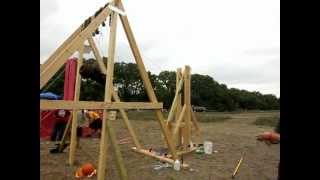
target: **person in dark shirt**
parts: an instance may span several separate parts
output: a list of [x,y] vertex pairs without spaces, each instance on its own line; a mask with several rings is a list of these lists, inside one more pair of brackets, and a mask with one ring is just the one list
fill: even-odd
[[60,141],[62,138],[66,125],[70,118],[71,113],[70,112],[70,111],[59,109],[54,112],[54,116],[56,121],[54,125],[53,130],[51,136],[51,141]]

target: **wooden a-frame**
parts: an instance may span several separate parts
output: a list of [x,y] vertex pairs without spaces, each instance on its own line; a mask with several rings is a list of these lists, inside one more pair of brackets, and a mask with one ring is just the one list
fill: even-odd
[[[161,112],[162,104],[158,102],[146,70],[138,47],[128,20],[126,15],[113,10],[110,5],[124,11],[124,8],[121,0],[114,0],[103,7],[95,15],[91,17],[84,23],[56,50],[40,68],[40,88],[41,90],[52,77],[75,52],[79,52],[79,57],[77,69],[77,75],[74,101],[54,101],[40,100],[40,109],[69,109],[73,111],[71,127],[71,139],[69,157],[69,164],[73,166],[75,159],[75,153],[77,145],[76,136],[77,119],[76,112],[82,109],[103,109],[103,119],[102,132],[100,146],[98,172],[98,180],[104,180],[105,176],[107,149],[107,136],[109,136],[110,143],[114,150],[116,155],[116,161],[121,179],[127,179],[127,174],[123,162],[121,154],[114,135],[114,131],[110,126],[107,114],[109,110],[119,110],[123,120],[129,131],[135,145],[133,150],[166,162],[173,163],[183,152],[177,152],[174,140],[172,138],[172,133],[169,129]],[[113,87],[114,60],[115,54],[117,25],[118,15],[127,38],[141,77],[150,102],[139,102],[131,103],[121,101]],[[142,147],[133,129],[126,113],[125,109],[153,109],[159,123],[167,146],[172,159],[158,156],[149,152]],[[95,102],[79,101],[81,78],[79,71],[83,60],[84,45],[87,40],[98,62],[101,72],[106,75],[105,95],[104,102]],[[108,58],[107,67],[105,67],[100,54],[92,37],[92,33],[110,16],[111,24],[109,38]],[[190,115],[190,104],[184,107],[186,113],[185,118],[187,133],[190,130],[190,122],[192,119]],[[186,133],[186,137],[190,140],[190,134]],[[186,90],[187,95],[190,96],[190,90]],[[187,167],[187,164],[183,164],[183,167]]]

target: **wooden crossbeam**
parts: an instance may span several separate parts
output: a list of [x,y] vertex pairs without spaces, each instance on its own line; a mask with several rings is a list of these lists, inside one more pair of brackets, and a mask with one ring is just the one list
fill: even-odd
[[156,103],[136,102],[105,102],[85,101],[81,101],[75,102],[71,101],[59,100],[40,100],[40,109],[44,110],[57,109],[71,109],[69,110],[78,109],[93,109],[91,110],[100,109],[108,109],[112,110],[123,109],[162,109],[163,107],[163,103]]

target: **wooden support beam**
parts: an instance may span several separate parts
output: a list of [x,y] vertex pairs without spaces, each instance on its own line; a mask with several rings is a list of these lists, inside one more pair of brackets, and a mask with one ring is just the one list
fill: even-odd
[[[179,118],[182,108],[181,101],[181,93],[178,93],[177,99],[177,103],[175,120],[177,122]],[[176,89],[179,89],[179,83],[182,78],[182,72],[181,68],[178,68],[176,72]],[[181,128],[179,128],[179,130],[176,136],[174,137],[176,138],[175,141],[175,145],[177,146],[181,146],[182,142],[181,132]]]
[[[75,109],[74,108],[72,114],[71,133],[70,143],[69,160],[69,164],[72,165],[74,164],[76,147],[77,147],[77,133],[78,121],[77,110]],[[77,63],[76,79],[75,86],[74,103],[78,103],[76,102],[79,101],[80,94],[81,80],[80,68],[81,68],[83,61],[83,47],[81,47],[79,53],[79,59]]]
[[177,88],[176,91],[174,99],[172,103],[172,104],[169,114],[168,113],[167,123],[173,120],[174,119],[175,111],[176,113],[176,108],[178,103],[177,98],[178,100],[178,95],[179,95],[181,90],[183,86],[183,81],[185,80],[181,79],[179,82],[178,86],[178,90]]
[[97,17],[92,16],[91,18],[92,20],[88,27],[79,33],[67,43],[60,49],[60,53],[59,53],[52,58],[48,60],[42,65],[43,67],[40,72],[40,90],[51,78],[63,65],[74,52],[81,46],[83,46],[84,41],[88,38],[92,36],[92,32],[94,32],[103,21],[109,16],[110,12],[109,8],[105,8]]
[[66,62],[70,56],[72,56],[75,52],[84,42],[84,40],[82,41],[79,39],[77,42],[77,43],[70,44],[68,47],[68,51],[67,51],[60,55],[58,60],[57,58],[48,68],[43,70],[44,71],[40,72],[40,88],[41,90],[44,86],[52,77]]
[[188,149],[187,148],[190,143],[191,137],[191,99],[191,87],[190,89],[191,83],[191,76],[190,72],[191,70],[189,66],[185,66],[184,75],[184,103],[186,107],[185,120],[186,127],[185,125],[185,128],[184,126],[186,135],[185,137],[183,145],[184,149]]
[[112,110],[123,109],[162,109],[163,107],[163,103],[156,103],[136,102],[105,102],[85,101],[77,101],[77,102],[62,100],[40,100],[40,109],[44,110],[57,109],[67,109],[71,110],[76,109],[90,109],[94,110],[99,109],[108,109]]
[[[116,164],[119,172],[120,178],[122,180],[127,180],[128,178],[127,171],[124,165],[124,163],[119,146],[117,143],[117,142],[114,130],[110,125],[110,119],[109,119],[105,121],[106,125],[106,130],[107,130],[110,141],[111,147],[113,147],[114,152],[117,164],[116,162]],[[103,178],[104,180],[104,177]]]
[[[115,51],[116,41],[117,19],[118,16],[117,13],[111,13],[111,24],[109,38],[108,56],[107,71],[105,87],[105,97],[104,101],[108,103],[111,103],[113,88],[113,84],[114,62]],[[98,171],[98,175],[97,179],[100,180],[104,180],[105,178],[106,163],[107,139],[108,122],[107,117],[107,110],[105,109],[103,114],[102,131],[100,146],[99,158]],[[117,158],[117,163],[119,167],[123,166],[119,160],[119,158]],[[119,177],[122,177],[121,173]],[[110,135],[110,131],[108,131],[109,133]],[[117,6],[116,3],[115,6]]]
[[[142,149],[138,149],[135,147],[133,147],[132,150],[136,152],[141,153],[148,156],[155,158],[158,160],[160,160],[160,161],[169,163],[173,165],[174,164],[174,160],[172,159],[157,155],[154,153],[147,151],[149,150]],[[180,166],[182,166],[182,168],[188,168],[189,166],[188,164],[184,163]]]
[[70,116],[66,126],[61,140],[59,146],[59,152],[62,152],[64,145],[66,141],[67,135],[70,129],[72,120],[72,116]]
[[177,122],[176,122],[173,133],[173,136],[176,136],[178,132],[179,128],[180,130],[180,125],[184,117],[186,117],[186,110],[187,106],[185,105],[184,105],[181,112]]
[[67,40],[65,40],[61,46],[56,49],[54,53],[47,59],[46,63],[41,66],[40,68],[40,72],[42,71],[52,64],[57,56],[64,50],[62,49],[65,49],[72,41],[73,40],[78,36],[81,31],[82,27],[82,25],[78,27],[76,31],[69,36]]
[[[123,109],[119,109],[121,115],[124,122],[127,127],[132,138],[135,145],[138,149],[141,149],[142,147],[137,137],[129,120],[127,114]],[[118,95],[117,91],[113,91],[113,98],[116,102],[120,102],[120,99]]]
[[197,132],[197,135],[201,135],[201,131],[198,121],[194,112],[194,111],[191,110],[192,119],[191,117],[191,119],[194,126]]
[[[139,70],[140,75],[143,81],[144,86],[146,90],[146,92],[151,102],[156,103],[158,102],[156,96],[154,92],[149,78],[142,60],[141,54],[140,53],[135,39],[128,20],[127,16],[120,16],[120,19],[123,27],[130,46],[131,50],[133,54]],[[173,142],[171,134],[168,129],[167,129],[165,124],[163,115],[161,111],[162,110],[156,110],[155,112],[162,131],[166,141],[168,145],[169,151],[173,154],[173,158],[176,159],[178,158],[176,154],[176,151]],[[119,1],[119,5],[118,8],[122,9],[124,12],[124,9],[121,1]]]
[[99,66],[102,73],[106,75],[107,74],[107,70],[104,63],[102,58],[94,41],[92,37],[90,36],[88,39],[89,44],[91,47],[93,51],[94,55],[96,58]]

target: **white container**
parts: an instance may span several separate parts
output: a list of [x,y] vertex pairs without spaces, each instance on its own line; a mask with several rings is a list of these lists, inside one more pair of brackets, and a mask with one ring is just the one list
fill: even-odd
[[181,166],[180,168],[181,164],[179,160],[175,160],[173,168],[175,169],[173,170],[180,171],[180,170]]
[[204,150],[205,154],[212,154],[213,150],[213,146],[212,142],[208,141],[205,141],[204,144]]

